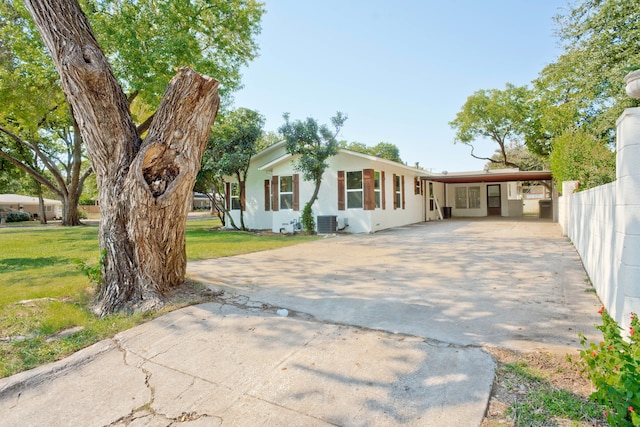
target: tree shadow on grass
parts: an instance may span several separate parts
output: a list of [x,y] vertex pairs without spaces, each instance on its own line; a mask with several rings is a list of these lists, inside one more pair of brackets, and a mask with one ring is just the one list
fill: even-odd
[[60,263],[65,263],[69,260],[61,257],[43,257],[41,258],[12,258],[0,259],[0,271],[6,272],[11,271],[18,271],[51,266]]

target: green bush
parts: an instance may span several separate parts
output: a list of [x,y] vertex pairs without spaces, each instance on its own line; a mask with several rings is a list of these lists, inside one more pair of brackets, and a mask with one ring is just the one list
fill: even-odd
[[315,222],[311,205],[308,202],[303,209],[301,220],[303,228],[308,234],[313,234],[315,230]]
[[29,221],[31,218],[29,213],[25,212],[9,212],[7,213],[2,213],[1,215],[5,216],[6,220],[6,222],[14,222]]
[[581,342],[583,349],[580,353],[584,366],[597,390],[591,395],[592,399],[596,400],[608,409],[607,416],[607,421],[611,427],[623,427],[640,426],[640,325],[636,313],[631,313],[631,324],[629,331],[628,339],[623,338],[621,332],[622,328],[611,318],[603,307],[600,312],[604,324],[596,327],[603,332],[603,341],[598,344],[589,341],[581,334]]

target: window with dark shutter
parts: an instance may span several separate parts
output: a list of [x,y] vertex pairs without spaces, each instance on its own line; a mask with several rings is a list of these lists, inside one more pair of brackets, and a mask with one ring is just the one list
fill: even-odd
[[345,171],[338,171],[337,173],[338,185],[338,210],[345,210]]
[[271,180],[268,179],[264,180],[264,209],[266,212],[270,211],[271,201],[270,181]]
[[374,169],[364,169],[363,174],[364,206],[364,210],[374,210],[376,206],[375,195],[375,190]]
[[293,177],[293,210],[295,211],[299,211],[299,174],[294,174]]
[[272,186],[271,184],[272,192],[272,210],[274,211],[278,211],[279,209],[279,177],[277,176],[273,176],[272,179]]
[[242,211],[246,211],[246,200],[245,181],[241,181],[243,182],[240,182],[240,201],[239,199],[240,204],[240,208]]
[[386,202],[385,179],[385,172],[383,171],[381,171],[381,193],[382,205],[382,209],[386,209]]
[[394,209],[398,209],[400,202],[400,182],[399,178],[401,178],[395,174],[393,174],[393,180],[394,196],[393,201],[394,199],[393,207]]
[[401,178],[401,205],[402,209],[405,209],[405,179],[404,174]]

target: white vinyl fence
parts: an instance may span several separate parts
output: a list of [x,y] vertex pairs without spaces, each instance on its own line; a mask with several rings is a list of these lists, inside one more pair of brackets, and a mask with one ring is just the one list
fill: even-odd
[[616,181],[596,188],[574,193],[577,182],[563,182],[563,195],[559,200],[559,221],[564,233],[573,243],[582,259],[585,268],[602,302],[613,318],[627,331],[630,323],[630,312],[640,313],[640,108],[631,108],[626,110],[618,120],[617,125]]

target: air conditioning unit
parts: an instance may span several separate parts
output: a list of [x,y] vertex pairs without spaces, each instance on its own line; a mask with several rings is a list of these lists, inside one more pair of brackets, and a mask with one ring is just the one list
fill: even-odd
[[336,233],[337,229],[337,216],[333,215],[326,216],[317,216],[317,222],[316,220],[318,234],[329,234]]

